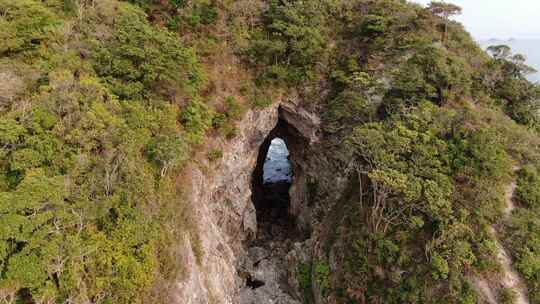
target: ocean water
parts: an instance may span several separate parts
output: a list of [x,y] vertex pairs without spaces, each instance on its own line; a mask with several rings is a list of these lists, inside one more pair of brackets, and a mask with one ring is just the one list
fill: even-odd
[[289,154],[286,144],[281,138],[274,138],[271,142],[266,158],[263,168],[263,179],[264,183],[288,182],[292,182],[292,171],[291,164],[288,158]]
[[[523,39],[501,40],[497,40],[493,39],[486,41],[480,41],[480,45],[485,49],[492,45],[497,45],[504,44],[510,46],[514,54],[523,54],[527,59],[526,63],[534,68],[538,71],[540,71],[540,39]],[[540,73],[537,72],[528,76],[529,80],[536,82],[540,82]]]

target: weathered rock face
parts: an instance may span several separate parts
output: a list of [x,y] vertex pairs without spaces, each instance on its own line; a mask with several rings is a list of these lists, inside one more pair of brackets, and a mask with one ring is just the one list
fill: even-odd
[[[320,141],[318,134],[320,120],[316,115],[300,106],[294,101],[286,101],[268,108],[250,111],[239,124],[239,135],[225,145],[221,162],[214,171],[205,174],[198,168],[191,168],[191,201],[196,218],[203,255],[198,262],[188,237],[183,245],[182,264],[186,266],[186,272],[174,290],[174,303],[228,303],[253,304],[257,303],[302,304],[305,294],[296,278],[299,265],[311,263],[312,253],[316,243],[309,235],[311,231],[312,217],[310,192],[313,182],[312,173],[319,169],[324,160],[311,160],[311,154]],[[269,143],[274,136],[284,139],[289,150],[294,176],[289,192],[288,216],[279,216],[276,221],[291,217],[292,226],[286,223],[270,227],[257,223],[257,213],[252,197],[253,173],[264,158]]]
[[186,265],[185,274],[178,283],[173,293],[173,303],[191,304],[216,303],[238,303],[238,285],[243,284],[237,272],[237,265],[240,259],[246,255],[244,243],[256,235],[257,226],[255,209],[251,199],[251,183],[252,173],[256,163],[259,146],[274,127],[278,119],[278,104],[261,110],[254,110],[247,113],[244,119],[240,122],[238,136],[224,147],[222,161],[218,168],[210,174],[205,174],[198,168],[190,168],[191,194],[190,200],[194,211],[202,249],[201,263],[197,264],[192,244],[187,240],[183,245],[182,264]]

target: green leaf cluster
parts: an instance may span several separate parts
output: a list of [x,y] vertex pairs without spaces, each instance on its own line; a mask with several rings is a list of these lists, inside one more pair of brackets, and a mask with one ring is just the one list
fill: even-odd
[[63,22],[51,8],[41,3],[31,0],[12,1],[8,0],[2,0],[0,3],[0,26],[2,30],[0,34],[0,39],[2,42],[0,45],[0,55],[9,55],[24,52],[35,51],[43,43],[54,36],[55,29]]
[[190,95],[194,93],[200,85],[203,79],[198,62],[193,50],[182,45],[178,38],[172,33],[164,29],[154,27],[145,20],[146,16],[138,10],[129,10],[125,13],[120,15],[114,26],[114,33],[107,39],[103,39],[98,42],[96,51],[94,55],[95,61],[94,66],[98,75],[106,80],[113,93],[124,99],[136,99],[156,97],[161,98],[166,98],[171,94],[169,90],[182,90],[181,94]]

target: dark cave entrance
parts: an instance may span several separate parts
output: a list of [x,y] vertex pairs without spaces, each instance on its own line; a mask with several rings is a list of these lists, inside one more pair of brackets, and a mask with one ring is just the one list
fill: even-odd
[[285,262],[288,254],[293,248],[295,243],[307,239],[306,234],[301,226],[301,209],[302,203],[299,199],[299,187],[303,178],[302,161],[306,157],[305,152],[308,143],[296,127],[288,123],[287,116],[283,109],[279,108],[279,117],[274,128],[267,136],[259,148],[257,162],[252,177],[252,201],[256,210],[257,228],[257,235],[248,242],[246,259],[240,267],[239,274],[244,282],[244,295],[249,301],[240,303],[260,303],[251,301],[257,292],[261,296],[270,297],[274,296],[287,297],[291,296],[288,276],[290,275]]
[[295,231],[295,217],[290,214],[290,201],[289,190],[292,184],[294,176],[293,171],[293,165],[289,158],[288,142],[291,138],[288,124],[280,118],[276,126],[267,137],[260,147],[256,167],[252,179],[252,199],[256,209],[258,228],[258,232],[255,242],[259,244],[270,241],[283,241],[292,237]]

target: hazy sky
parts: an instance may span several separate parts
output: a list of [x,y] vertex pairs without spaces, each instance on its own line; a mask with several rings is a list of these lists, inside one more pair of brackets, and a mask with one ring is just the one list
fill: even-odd
[[[540,0],[446,0],[463,8],[463,15],[454,18],[463,23],[467,29],[475,38],[480,40],[494,38],[506,39],[511,38],[540,38]],[[425,4],[431,2],[431,0],[411,0],[414,2]]]

